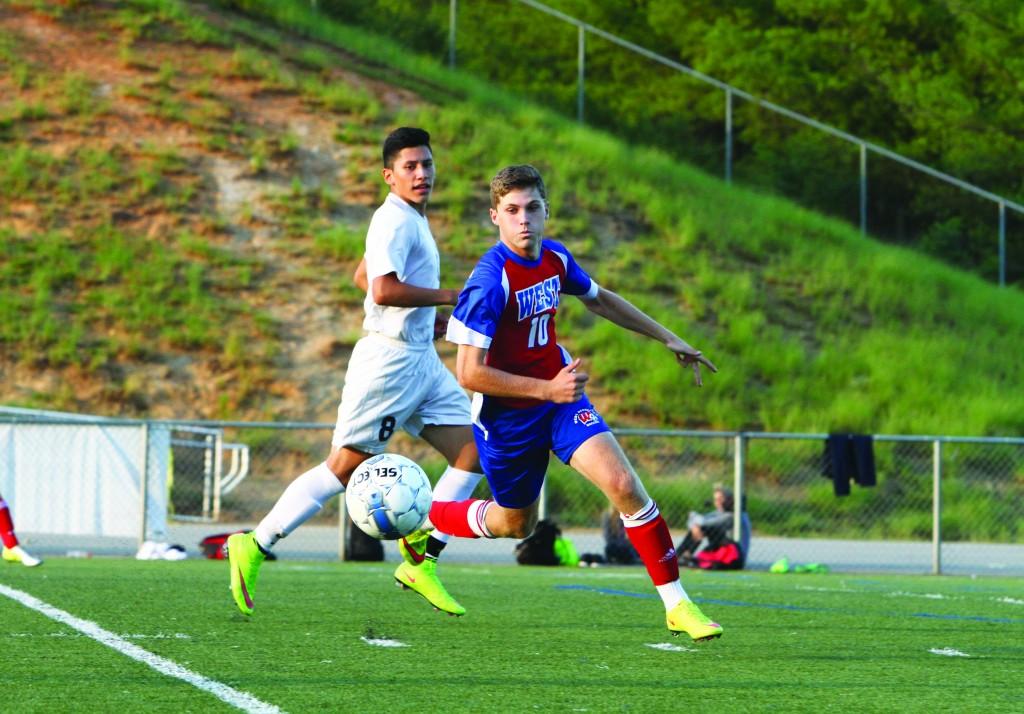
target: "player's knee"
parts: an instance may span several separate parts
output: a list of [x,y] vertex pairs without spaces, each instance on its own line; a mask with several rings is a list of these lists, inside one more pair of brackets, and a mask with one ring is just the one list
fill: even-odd
[[369,455],[345,448],[335,448],[325,461],[328,468],[343,485],[347,486],[352,474],[355,470]]
[[630,471],[617,469],[605,481],[605,488],[606,494],[613,503],[620,503],[624,501],[633,500],[639,493],[639,484],[637,479]]

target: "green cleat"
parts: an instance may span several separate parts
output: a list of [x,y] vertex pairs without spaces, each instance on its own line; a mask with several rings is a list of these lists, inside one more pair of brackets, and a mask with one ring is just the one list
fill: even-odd
[[667,613],[666,620],[669,631],[676,636],[681,632],[685,632],[696,642],[706,641],[720,637],[723,633],[723,628],[702,613],[698,606],[694,602],[683,600]]
[[447,591],[436,574],[437,561],[430,559],[424,559],[420,565],[412,565],[403,561],[397,568],[394,574],[395,579],[398,585],[405,589],[411,589],[423,597],[437,609],[448,613],[454,616],[462,616],[467,611]]
[[405,537],[401,538],[398,542],[398,546],[399,552],[405,562],[412,566],[417,566],[423,562],[425,555],[427,542],[432,528],[418,530]]
[[255,589],[260,567],[267,556],[257,544],[253,532],[232,534],[225,545],[231,571],[230,586],[233,597],[238,608],[245,615],[253,614]]

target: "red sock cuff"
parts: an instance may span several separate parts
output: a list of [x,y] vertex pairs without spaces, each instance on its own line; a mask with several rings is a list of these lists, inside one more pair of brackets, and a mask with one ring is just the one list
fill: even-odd
[[469,499],[462,501],[434,502],[431,507],[429,515],[430,521],[436,529],[449,535],[466,538],[477,538],[481,537],[469,526],[469,508],[480,499]]
[[662,516],[658,515],[656,518],[639,526],[624,528],[626,533],[648,571],[650,578],[655,586],[671,583],[679,579],[679,567],[670,532]]

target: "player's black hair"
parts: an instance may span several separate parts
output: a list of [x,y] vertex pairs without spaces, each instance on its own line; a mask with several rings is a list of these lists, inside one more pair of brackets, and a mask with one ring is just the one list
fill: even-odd
[[406,148],[425,146],[430,150],[430,136],[428,132],[422,129],[413,127],[401,127],[391,132],[386,138],[383,144],[382,153],[384,167],[390,167],[399,153]]
[[531,165],[525,164],[507,166],[499,171],[491,181],[490,190],[492,208],[496,208],[501,198],[513,190],[518,190],[536,187],[545,203],[547,202],[546,188],[540,172]]

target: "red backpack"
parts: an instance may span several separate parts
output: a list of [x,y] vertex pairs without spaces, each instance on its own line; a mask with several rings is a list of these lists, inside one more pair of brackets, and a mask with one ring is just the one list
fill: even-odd
[[694,558],[699,568],[711,570],[738,570],[743,568],[743,558],[739,547],[734,541],[728,540],[717,549],[704,549],[695,554]]

